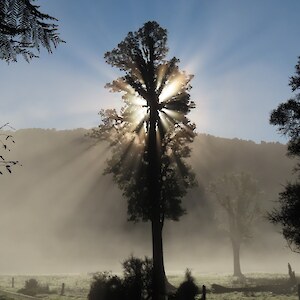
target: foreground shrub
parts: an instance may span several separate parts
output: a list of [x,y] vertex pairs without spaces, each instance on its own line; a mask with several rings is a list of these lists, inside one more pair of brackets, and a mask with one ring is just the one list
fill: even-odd
[[196,296],[200,292],[198,287],[195,283],[195,280],[193,276],[191,275],[191,271],[187,269],[185,275],[185,281],[181,283],[177,290],[175,297],[176,300],[194,300]]
[[[123,269],[123,277],[122,279],[108,272],[98,273],[94,274],[88,296],[88,300],[147,300],[151,299],[152,293],[152,283],[153,261],[145,256],[145,260],[131,256],[122,263]],[[168,295],[170,300],[194,300],[196,296],[200,292],[198,287],[195,283],[195,278],[191,275],[191,271],[187,270],[185,276],[185,280],[180,285],[176,292],[172,295]]]
[[54,292],[51,292],[48,285],[43,285],[39,284],[37,280],[33,278],[30,279],[25,281],[25,287],[17,291],[20,293],[31,296],[34,296],[38,294],[49,294]]
[[153,264],[152,260],[146,257],[144,260],[132,256],[126,260],[122,263],[124,271],[123,272],[124,279],[123,284],[125,289],[126,295],[126,300],[134,300],[149,299],[152,293],[152,278]]
[[91,300],[119,300],[124,299],[124,290],[123,286],[122,281],[118,276],[114,276],[107,272],[102,272],[104,273],[98,273],[94,274],[92,284],[91,282],[91,287],[88,295],[88,299]]
[[122,263],[123,267],[123,277],[122,279],[107,272],[99,273],[94,274],[90,290],[88,296],[88,300],[143,300],[150,299],[152,292],[152,260],[147,257],[143,260],[132,256]]

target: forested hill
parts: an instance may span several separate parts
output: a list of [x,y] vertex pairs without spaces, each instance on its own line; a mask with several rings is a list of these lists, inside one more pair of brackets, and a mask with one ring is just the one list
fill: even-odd
[[[13,133],[16,144],[12,145],[8,158],[20,160],[22,166],[14,166],[12,174],[6,173],[0,178],[1,184],[0,232],[2,243],[0,256],[5,257],[12,255],[11,247],[18,244],[13,253],[16,266],[28,266],[18,251],[26,253],[28,260],[41,261],[50,255],[53,259],[42,266],[50,269],[57,265],[54,261],[62,259],[61,269],[66,271],[81,268],[90,270],[95,260],[120,263],[123,257],[132,253],[149,253],[150,237],[146,233],[149,229],[147,224],[128,224],[126,217],[126,200],[122,199],[120,192],[109,176],[102,175],[110,151],[106,144],[98,143],[86,135],[89,131],[82,129],[61,131],[38,129],[23,129]],[[183,247],[182,241],[189,236],[189,244],[197,245],[195,249],[205,249],[209,252],[209,242],[226,241],[219,237],[224,235],[214,221],[213,210],[206,189],[210,181],[229,172],[249,172],[258,180],[264,196],[261,202],[262,215],[274,206],[279,192],[284,184],[290,179],[295,162],[286,157],[286,146],[278,143],[256,143],[244,140],[219,138],[200,133],[193,144],[191,163],[197,176],[198,187],[189,192],[183,201],[188,213],[178,222],[167,223],[165,230],[166,252],[172,250],[169,256],[171,265],[173,255]],[[261,218],[258,223],[260,227],[253,231],[258,233],[256,240],[264,242],[263,246],[268,249],[265,236],[271,237],[270,250],[281,238],[274,227]],[[7,270],[11,266],[7,261],[2,267]],[[88,256],[86,263],[80,259],[81,255]],[[206,246],[200,246],[204,239]],[[191,253],[184,249],[191,258]]]

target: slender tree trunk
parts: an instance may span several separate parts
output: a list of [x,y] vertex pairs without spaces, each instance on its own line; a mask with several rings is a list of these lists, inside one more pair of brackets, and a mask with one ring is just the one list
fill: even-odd
[[166,293],[165,286],[165,282],[166,278],[164,266],[163,248],[162,237],[162,231],[161,224],[157,224],[157,222],[152,222],[152,234],[153,256],[153,300],[163,299],[165,298],[163,298]]
[[161,141],[162,137],[157,137],[157,129],[159,118],[159,99],[156,93],[155,71],[154,60],[154,40],[149,36],[148,39],[149,47],[149,51],[148,76],[146,85],[147,87],[149,97],[147,100],[147,104],[150,110],[149,117],[148,154],[148,181],[149,195],[151,203],[151,214],[152,236],[153,264],[153,291],[152,300],[159,300],[164,299],[164,295],[166,294],[165,283],[166,279],[164,267],[162,234],[163,224],[162,216],[161,195],[161,183],[160,179],[161,173]]
[[150,107],[150,122],[148,146],[148,179],[149,195],[151,202],[151,217],[152,233],[153,267],[153,296],[152,300],[160,300],[165,294],[165,275],[163,255],[163,251],[162,234],[163,224],[161,208],[161,192],[160,181],[161,165],[160,161],[161,157],[159,140],[157,138],[157,131],[158,111],[157,106],[158,100],[154,98],[152,105]]
[[231,238],[233,253],[233,258],[234,274],[232,275],[239,277],[244,277],[241,271],[240,262],[240,242],[232,238]]

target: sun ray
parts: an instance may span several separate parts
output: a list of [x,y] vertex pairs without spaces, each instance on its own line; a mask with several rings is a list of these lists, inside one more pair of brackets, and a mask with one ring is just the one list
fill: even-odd
[[176,95],[179,91],[181,86],[181,82],[179,80],[175,79],[172,82],[168,83],[162,91],[162,92],[159,97],[160,102],[164,102],[171,98],[172,96]]

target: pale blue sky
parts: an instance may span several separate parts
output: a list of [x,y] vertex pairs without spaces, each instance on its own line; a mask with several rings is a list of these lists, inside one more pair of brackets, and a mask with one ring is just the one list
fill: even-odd
[[175,56],[179,58],[183,69],[195,75],[191,95],[197,106],[190,117],[197,125],[197,131],[223,137],[262,141],[285,141],[276,132],[276,128],[268,125],[269,112],[292,95],[288,82],[300,54],[300,0],[294,0],[147,0],[50,0],[38,0],[41,10],[58,18],[60,35],[67,43],[62,45],[50,56],[43,50],[38,58],[28,64],[20,58],[18,62],[7,65],[4,61],[0,61],[0,74],[1,90],[0,113],[1,123],[10,122],[16,129],[32,127],[66,129],[81,127],[90,128],[99,124],[98,111],[102,108],[121,107],[121,95],[109,93],[104,87],[106,83],[122,74],[104,63],[103,54],[114,47],[125,37],[128,32],[136,30],[149,20],[154,20],[168,30],[169,36],[170,57]]

